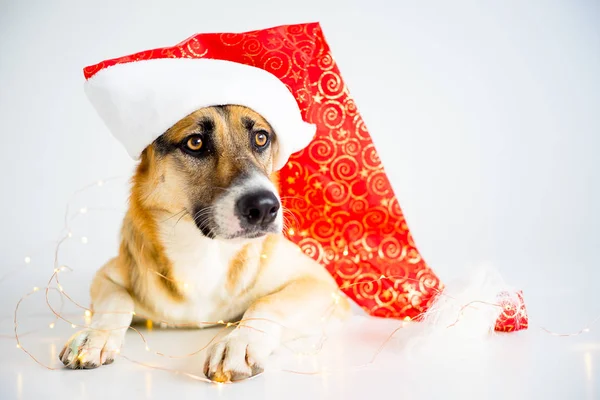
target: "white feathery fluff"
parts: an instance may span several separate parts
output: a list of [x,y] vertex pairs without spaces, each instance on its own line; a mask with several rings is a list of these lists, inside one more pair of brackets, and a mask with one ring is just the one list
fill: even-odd
[[429,353],[454,351],[459,353],[468,348],[481,348],[486,339],[493,334],[496,322],[503,310],[499,305],[501,300],[514,296],[515,304],[519,304],[515,290],[506,284],[497,270],[491,267],[480,267],[467,274],[465,278],[449,283],[437,297],[420,322],[411,325],[406,333],[404,345],[411,351],[415,351],[420,354]]

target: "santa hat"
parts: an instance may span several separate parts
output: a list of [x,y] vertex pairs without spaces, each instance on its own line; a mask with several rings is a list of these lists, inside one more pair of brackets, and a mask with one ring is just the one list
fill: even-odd
[[251,59],[234,62],[217,57],[227,50],[227,44],[215,41],[201,50],[197,48],[198,34],[172,47],[156,49],[102,62],[85,68],[85,92],[99,115],[112,133],[123,145],[132,158],[137,158],[146,147],[178,121],[198,109],[210,106],[232,104],[249,107],[263,116],[275,131],[279,150],[272,166],[277,170],[283,167],[291,154],[300,150],[309,144],[315,133],[315,126],[302,120],[299,105],[287,86],[275,75],[260,67],[249,65]]
[[284,234],[329,271],[345,294],[372,315],[405,319],[424,319],[444,329],[464,326],[475,332],[522,330],[527,327],[527,314],[521,293],[505,285],[494,273],[477,273],[463,285],[445,288],[418,251],[366,126],[346,86],[318,23],[307,23],[241,33],[217,33],[196,35],[173,47],[151,50],[104,62],[85,68],[86,90],[92,102],[113,133],[125,146],[133,157],[137,157],[143,148],[180,119],[200,107],[219,104],[243,104],[260,113],[274,126],[282,150],[277,163],[283,204],[293,215],[292,224]]

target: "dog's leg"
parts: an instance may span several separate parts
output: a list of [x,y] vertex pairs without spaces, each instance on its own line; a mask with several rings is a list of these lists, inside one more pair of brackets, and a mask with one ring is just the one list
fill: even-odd
[[237,328],[209,349],[204,367],[204,373],[209,379],[220,382],[241,380],[263,372],[267,357],[280,345],[284,329],[289,328],[292,332],[313,331],[323,326],[322,317],[335,306],[339,309],[334,310],[334,316],[345,317],[349,311],[349,306],[345,298],[341,297],[336,305],[332,293],[337,293],[335,283],[311,277],[307,277],[290,282],[277,292],[259,299],[247,310]]
[[118,269],[116,259],[113,259],[99,270],[91,286],[91,294],[94,313],[90,327],[76,333],[69,339],[59,356],[60,360],[68,367],[74,369],[99,367],[100,365],[112,363],[121,346],[126,331],[132,320],[134,305],[133,300],[127,291],[123,286],[124,282]]

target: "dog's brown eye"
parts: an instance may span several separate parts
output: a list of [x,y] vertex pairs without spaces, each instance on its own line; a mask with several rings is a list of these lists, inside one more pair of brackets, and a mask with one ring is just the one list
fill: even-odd
[[200,135],[194,135],[187,139],[186,146],[189,150],[196,152],[202,149],[203,143],[202,136]]
[[259,131],[261,132],[257,132],[254,136],[254,144],[258,147],[264,147],[268,142],[268,137],[269,139],[268,133],[267,133],[263,131]]

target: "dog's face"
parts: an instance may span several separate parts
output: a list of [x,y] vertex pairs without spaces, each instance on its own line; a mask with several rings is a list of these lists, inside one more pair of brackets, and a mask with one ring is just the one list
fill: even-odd
[[275,132],[263,117],[249,108],[233,105],[227,105],[200,109],[179,121],[144,151],[138,174],[148,173],[153,187],[147,190],[149,201],[155,206],[170,211],[173,215],[187,211],[199,229],[206,237],[226,239],[259,237],[269,233],[281,233],[283,221],[280,200],[275,186],[270,178],[273,173],[272,166],[278,147]]

